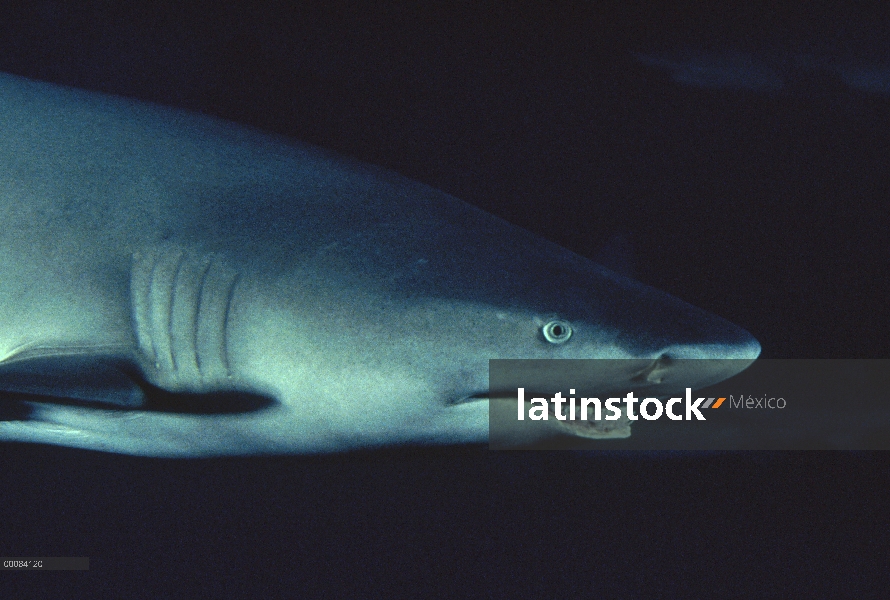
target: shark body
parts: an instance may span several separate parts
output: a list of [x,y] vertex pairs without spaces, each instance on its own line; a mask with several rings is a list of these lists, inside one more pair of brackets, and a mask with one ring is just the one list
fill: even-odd
[[804,51],[753,52],[736,49],[718,52],[685,50],[679,52],[633,53],[635,60],[645,67],[668,73],[674,82],[692,88],[744,92],[756,94],[813,97],[837,95],[840,90],[865,96],[886,97],[890,94],[890,60],[882,59],[879,53],[865,57]]
[[[0,85],[0,439],[150,456],[206,456],[323,452],[406,443],[462,443],[487,439],[489,358],[633,358],[645,369],[680,357],[741,359],[691,375],[700,386],[727,378],[758,357],[759,345],[748,332],[678,299],[620,275],[428,186],[285,139],[205,116],[3,75]],[[590,437],[629,436],[626,430],[586,432]]]

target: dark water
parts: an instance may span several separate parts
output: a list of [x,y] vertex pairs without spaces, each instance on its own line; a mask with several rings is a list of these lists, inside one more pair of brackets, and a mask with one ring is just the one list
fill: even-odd
[[[890,97],[845,86],[824,70],[797,70],[791,85],[775,90],[685,86],[634,58],[634,52],[747,52],[770,56],[806,52],[880,64],[886,15],[850,5],[774,9],[719,4],[710,11],[628,4],[488,10],[474,4],[385,9],[317,3],[315,8],[280,8],[279,3],[205,12],[181,3],[36,2],[10,11],[0,19],[0,70],[199,110],[288,135],[390,168],[456,195],[590,257],[616,234],[631,249],[636,277],[749,329],[771,358],[888,358],[890,350],[887,322],[887,217]],[[191,461],[149,460],[46,447],[0,445],[0,554],[7,556],[90,556],[89,573],[0,573],[0,595],[21,598],[27,588],[40,597],[293,597],[375,595],[530,597],[601,595],[609,597],[881,597],[886,589],[887,506],[890,464],[885,453],[657,453],[596,456],[555,453],[493,455],[483,447],[390,450],[343,456]]]

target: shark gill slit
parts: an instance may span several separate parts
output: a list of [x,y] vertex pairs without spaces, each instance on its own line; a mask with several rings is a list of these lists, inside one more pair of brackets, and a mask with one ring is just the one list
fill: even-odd
[[152,268],[149,293],[150,321],[151,338],[158,371],[174,373],[176,371],[173,353],[172,338],[170,334],[170,322],[172,318],[172,301],[175,288],[175,276],[184,257],[184,252],[179,248],[173,248],[156,255]]
[[134,255],[131,277],[132,311],[139,349],[150,371],[149,378],[164,389],[201,391],[217,388],[225,384],[230,374],[227,340],[227,330],[232,301],[239,274],[217,254],[195,254],[174,246]]
[[176,266],[173,272],[171,286],[169,308],[166,315],[167,319],[167,336],[171,343],[169,344],[170,352],[171,367],[174,372],[178,371],[177,354],[174,350],[172,341],[174,338],[174,312],[173,307],[176,305],[177,299],[178,282],[183,265],[186,259],[185,252],[180,251]]
[[239,274],[235,271],[228,286],[227,298],[222,323],[222,355],[225,372],[227,378],[231,378],[231,373],[228,352],[228,333],[229,319],[235,288],[238,282]]
[[201,299],[207,276],[212,264],[212,257],[206,256],[202,259],[202,263],[199,277],[197,278],[198,284],[195,290],[196,296],[190,304],[192,311],[191,327],[189,333],[191,350],[194,356],[195,365],[199,375],[203,377],[204,371],[200,354],[198,351],[198,334],[201,315],[200,311]]
[[201,380],[194,340],[194,329],[196,321],[198,290],[207,266],[207,257],[197,260],[191,253],[187,253],[180,265],[173,280],[173,285],[167,298],[170,305],[170,326],[166,333],[170,340],[170,345],[174,359],[173,364],[176,378],[185,382]]
[[131,307],[134,331],[136,336],[137,346],[140,354],[153,364],[156,362],[151,341],[146,335],[147,331],[146,322],[146,311],[147,289],[150,284],[150,277],[147,277],[145,256],[139,251],[133,253],[131,261],[130,286]]
[[195,329],[196,355],[200,359],[202,379],[210,383],[218,383],[226,381],[230,375],[227,347],[227,332],[229,313],[238,273],[230,267],[217,255],[213,255],[206,273],[201,284],[198,302],[198,317]]

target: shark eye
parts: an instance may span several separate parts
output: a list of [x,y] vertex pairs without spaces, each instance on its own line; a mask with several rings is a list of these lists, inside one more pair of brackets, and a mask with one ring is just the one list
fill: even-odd
[[572,330],[571,326],[568,322],[561,320],[552,320],[543,325],[542,332],[547,341],[554,344],[561,344],[566,342],[572,336]]

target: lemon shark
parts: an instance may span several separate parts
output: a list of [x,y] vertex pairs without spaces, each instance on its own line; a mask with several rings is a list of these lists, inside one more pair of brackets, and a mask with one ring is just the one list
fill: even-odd
[[[646,370],[670,368],[671,358],[736,359],[687,374],[699,386],[725,379],[756,359],[761,347],[747,331],[669,295],[622,276],[438,190],[310,146],[203,115],[2,74],[0,92],[0,440],[51,444],[135,455],[181,457],[328,452],[386,445],[480,442],[488,439],[488,360],[494,358],[633,358]],[[588,431],[588,437],[629,436],[627,431]],[[609,372],[612,381],[635,374]]]
[[688,50],[670,53],[633,53],[635,60],[644,66],[670,74],[672,80],[682,85],[702,89],[719,89],[794,96],[826,96],[837,95],[839,89],[881,97],[890,96],[890,60],[882,58],[883,48],[876,52],[822,52],[785,50],[769,52],[754,52],[737,49],[718,52]]

